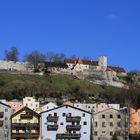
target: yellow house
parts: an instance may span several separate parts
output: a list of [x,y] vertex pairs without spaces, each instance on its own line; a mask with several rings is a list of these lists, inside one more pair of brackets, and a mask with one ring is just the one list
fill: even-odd
[[27,139],[36,140],[40,140],[40,115],[34,111],[28,108],[29,107],[25,107],[21,109],[11,116],[11,139],[14,140],[23,140]]

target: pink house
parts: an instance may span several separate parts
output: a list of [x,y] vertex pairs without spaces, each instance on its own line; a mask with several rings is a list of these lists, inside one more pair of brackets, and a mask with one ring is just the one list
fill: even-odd
[[96,112],[100,112],[106,110],[110,108],[108,104],[104,103],[100,103],[96,105]]
[[14,113],[21,109],[22,107],[23,109],[23,103],[22,102],[14,101],[10,101],[5,103],[10,106],[12,110],[12,113]]

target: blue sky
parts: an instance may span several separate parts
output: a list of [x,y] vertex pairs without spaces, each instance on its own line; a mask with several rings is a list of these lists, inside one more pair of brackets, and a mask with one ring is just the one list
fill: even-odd
[[20,54],[20,60],[22,60],[24,54],[31,52],[33,50],[38,50],[44,53],[48,51],[59,52],[63,52],[68,56],[74,54],[77,56],[88,56],[93,59],[97,60],[99,55],[107,55],[109,65],[112,65],[124,67],[127,70],[140,70],[140,27],[140,0],[4,0],[0,0],[0,58],[2,59],[4,56],[4,51],[12,46],[16,46],[19,50]]

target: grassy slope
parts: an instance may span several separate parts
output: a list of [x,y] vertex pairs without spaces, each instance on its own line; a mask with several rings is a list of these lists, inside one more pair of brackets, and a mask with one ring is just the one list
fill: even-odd
[[19,98],[19,99],[25,96],[32,96],[34,95],[38,97],[41,96],[57,97],[63,95],[73,95],[76,99],[83,98],[78,96],[84,96],[82,97],[89,95],[97,96],[100,92],[108,91],[109,92],[119,92],[120,90],[119,88],[111,87],[96,85],[87,81],[83,80],[74,79],[74,77],[66,75],[43,76],[23,75],[15,75],[5,73],[1,74],[0,75],[0,98],[4,98],[8,99]]

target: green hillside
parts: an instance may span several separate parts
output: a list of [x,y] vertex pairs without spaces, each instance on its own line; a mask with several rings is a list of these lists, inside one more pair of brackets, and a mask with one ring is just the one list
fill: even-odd
[[[47,75],[43,76],[31,75],[25,75],[15,74],[1,73],[0,76],[0,98],[3,99],[3,98],[9,100],[17,98],[17,99],[21,99],[26,96],[36,96],[36,98],[43,97],[52,97],[60,99],[64,96],[70,96],[74,99],[77,100],[82,101],[86,100],[88,102],[101,101],[119,103],[123,104],[124,103],[132,96],[130,90],[122,89],[114,87],[97,85],[85,80],[80,80],[73,76],[63,75],[50,75],[52,76]],[[135,95],[139,94],[139,92],[136,94]]]

